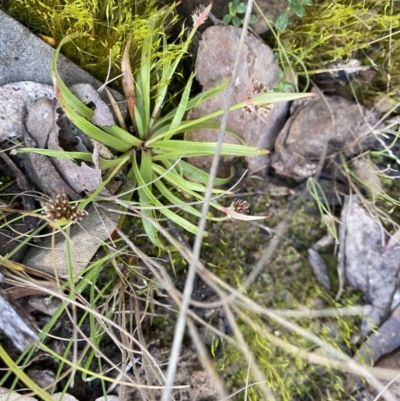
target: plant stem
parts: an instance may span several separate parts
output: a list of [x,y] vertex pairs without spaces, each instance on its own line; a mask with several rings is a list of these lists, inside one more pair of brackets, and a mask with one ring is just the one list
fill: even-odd
[[221,149],[227,123],[230,103],[232,100],[233,91],[239,70],[240,59],[243,51],[244,44],[247,34],[247,30],[252,8],[253,0],[249,0],[242,29],[239,46],[232,73],[232,78],[229,85],[224,107],[224,113],[222,117],[220,130],[219,131],[217,144],[210,171],[210,177],[204,199],[202,210],[202,216],[199,222],[198,231],[195,241],[193,251],[193,257],[189,266],[182,301],[181,307],[177,323],[167,372],[165,389],[164,389],[161,401],[169,401],[174,381],[180,350],[186,324],[186,318],[191,298],[196,271],[197,264],[199,260],[205,226],[214,183],[218,167]]

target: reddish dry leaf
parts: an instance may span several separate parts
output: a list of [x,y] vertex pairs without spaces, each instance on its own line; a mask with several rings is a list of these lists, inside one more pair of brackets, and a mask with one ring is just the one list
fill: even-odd
[[135,121],[134,110],[136,102],[135,91],[135,85],[130,63],[129,53],[131,41],[131,38],[129,38],[124,51],[122,60],[121,67],[123,74],[122,81],[123,89],[127,104],[128,111],[134,126],[135,126]]

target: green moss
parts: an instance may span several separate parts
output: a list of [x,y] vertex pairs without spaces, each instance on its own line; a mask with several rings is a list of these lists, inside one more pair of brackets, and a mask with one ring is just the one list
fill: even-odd
[[[262,274],[246,291],[246,295],[258,304],[276,310],[301,310],[305,308],[315,309],[315,305],[324,308],[333,308],[353,305],[361,300],[361,293],[345,294],[339,303],[334,300],[335,292],[330,292],[318,285],[307,260],[307,248],[319,239],[326,231],[312,202],[308,201],[296,211],[284,239]],[[265,319],[254,313],[243,310],[246,315],[262,333],[258,332],[243,320],[237,319],[240,329],[255,358],[254,362],[264,374],[268,385],[278,400],[315,399],[327,399],[325,391],[329,389],[332,399],[342,399],[345,392],[342,375],[332,369],[310,364],[273,344],[267,336],[274,335],[288,344],[310,352],[318,352],[314,344],[301,336],[285,329],[270,319]],[[220,278],[238,289],[251,271],[268,245],[270,237],[256,225],[242,222],[227,222],[210,231],[208,244],[204,254],[212,259],[208,265]],[[358,319],[354,317],[304,319],[290,319],[299,326],[316,335],[327,343],[350,354],[355,350],[350,338],[357,332]],[[223,357],[218,363],[225,382],[231,393],[243,389],[247,382],[248,364],[241,350],[226,342],[223,349]],[[287,201],[283,198],[262,198],[255,201],[254,209],[264,214],[267,202],[276,213],[265,223],[274,228],[287,212]],[[248,400],[261,400],[263,396],[258,385],[248,387]],[[328,255],[327,259],[331,258],[332,276],[336,276],[334,257]],[[250,376],[249,385],[256,380]],[[226,238],[224,242],[219,239]]]
[[[141,48],[141,43],[149,32],[148,21],[156,15],[168,21],[164,22],[167,27],[176,23],[177,19],[173,14],[174,5],[160,9],[156,0],[95,0],[91,1],[83,0],[14,0],[4,9],[33,31],[54,38],[57,44],[68,34],[79,33],[86,35],[74,40],[73,44],[66,45],[63,49],[65,55],[100,80],[104,82],[108,74],[109,65],[111,69],[109,77],[113,78],[120,74],[121,57],[128,37],[132,36],[131,49],[131,63],[134,76],[139,65],[139,55],[136,50]],[[171,43],[169,56],[174,58],[174,52],[179,52],[180,47],[175,48]]]

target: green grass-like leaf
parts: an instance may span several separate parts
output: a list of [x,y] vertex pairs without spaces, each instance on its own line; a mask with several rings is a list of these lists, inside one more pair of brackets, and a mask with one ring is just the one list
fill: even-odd
[[[167,150],[171,152],[170,155],[174,150],[180,156],[194,156],[213,155],[217,144],[213,142],[198,142],[179,140],[164,140],[153,143],[153,150],[156,155],[160,151]],[[223,143],[221,149],[221,155],[244,156],[254,156],[267,154],[270,152],[266,149],[256,148],[251,146]]]

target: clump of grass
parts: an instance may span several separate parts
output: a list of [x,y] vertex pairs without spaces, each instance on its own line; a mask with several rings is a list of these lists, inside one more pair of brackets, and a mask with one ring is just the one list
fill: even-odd
[[371,85],[362,84],[353,86],[357,99],[369,99],[384,95],[388,96],[389,101],[394,104],[400,100],[398,89],[400,85],[400,48],[394,44],[396,35],[400,27],[400,21],[398,17],[400,10],[399,2],[378,2],[370,0],[344,1],[321,1],[314,1],[314,5],[307,7],[306,13],[300,20],[292,19],[290,28],[282,32],[280,36],[281,45],[297,68],[303,70],[305,66],[309,74],[335,61],[345,62],[354,57],[360,59],[364,65],[371,67],[377,74]]

